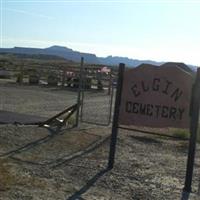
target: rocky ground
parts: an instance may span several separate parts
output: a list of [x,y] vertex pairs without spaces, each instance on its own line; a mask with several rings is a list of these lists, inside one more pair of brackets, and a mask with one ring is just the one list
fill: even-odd
[[[2,110],[33,115],[50,118],[70,106],[77,103],[77,89],[56,87],[49,87],[45,85],[35,86],[31,86],[27,84],[21,85],[16,85],[16,83],[10,82],[6,82],[0,79],[0,92],[1,96],[0,101],[0,110]],[[101,124],[107,124],[110,117],[109,113],[110,113],[111,98],[108,94],[108,90],[103,91],[99,92],[94,90],[87,92],[80,96],[84,99],[84,104],[81,110],[82,116],[83,121],[93,122]]]
[[[101,200],[127,200],[131,199],[136,200],[172,200],[181,199],[186,167],[188,142],[180,140],[152,135],[147,135],[134,131],[119,130],[115,164],[113,169],[108,171],[107,166],[111,129],[111,127],[96,126],[89,124],[80,123],[80,128],[68,129],[57,132],[46,128],[30,126],[0,125],[0,200],[65,200],[70,199]],[[58,108],[62,108],[76,101],[76,97],[74,92],[59,91],[55,89],[55,93],[46,88],[39,90],[22,87],[18,89],[12,86],[10,90],[5,85],[0,87],[0,93],[5,95],[2,104],[3,108],[9,107],[5,100],[10,98],[10,106],[16,111],[20,111],[22,103],[35,114],[43,113],[43,116],[48,116],[56,112]],[[192,187],[193,192],[189,199],[194,200],[200,199],[200,196],[197,195],[200,176],[200,146],[198,143],[195,163],[194,178]],[[37,103],[40,108],[28,106],[28,101],[23,98],[27,95]],[[95,96],[100,99],[99,101],[105,104],[98,95],[93,95],[92,101],[94,102],[90,114],[93,110],[98,109],[94,100]],[[99,117],[103,108],[95,112]],[[58,102],[59,107],[54,106],[55,102]],[[11,98],[12,94],[18,104]],[[90,121],[96,117],[90,118]]]
[[[120,131],[118,136],[117,147],[116,160],[114,168],[109,171],[106,170],[109,148],[109,142],[110,128],[87,127],[69,130],[65,130],[59,133],[53,133],[44,128],[32,127],[17,127],[13,125],[2,125],[0,128],[0,178],[1,182],[0,187],[0,199],[4,200],[13,199],[50,199],[121,199],[136,199],[134,200],[153,199],[157,200],[164,199],[180,199],[184,181],[187,151],[187,142],[171,139],[162,138],[157,136],[147,136],[140,133],[132,132]],[[197,195],[200,174],[199,171],[200,166],[199,161],[200,146],[198,144],[193,185],[193,193]],[[193,199],[199,199],[193,195]]]

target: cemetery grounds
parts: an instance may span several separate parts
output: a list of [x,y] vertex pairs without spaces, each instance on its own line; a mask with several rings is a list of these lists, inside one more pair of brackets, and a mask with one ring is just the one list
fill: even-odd
[[[0,200],[62,200],[67,199],[104,200],[127,200],[131,199],[136,200],[172,200],[181,199],[181,195],[184,183],[188,148],[188,141],[175,139],[152,135],[146,135],[138,132],[119,130],[117,143],[116,158],[114,168],[109,171],[106,170],[109,151],[109,147],[111,130],[111,126],[102,126],[85,123],[80,123],[78,128],[68,128],[56,133],[46,128],[34,126],[24,126],[19,124],[13,125],[0,125]],[[51,87],[9,84],[0,83],[1,105],[0,111],[6,109],[10,111],[30,114],[47,117],[54,115],[65,108],[77,102],[77,91]],[[86,94],[88,103],[86,108],[87,114],[85,121],[105,120],[105,110],[108,109],[105,100],[105,96],[101,93],[89,91]],[[194,171],[193,190],[190,199],[199,199],[198,192],[200,177],[200,145],[197,144],[196,158]],[[176,134],[186,134],[180,130],[170,129],[159,129],[159,133]],[[72,118],[70,123],[73,123],[74,118]]]

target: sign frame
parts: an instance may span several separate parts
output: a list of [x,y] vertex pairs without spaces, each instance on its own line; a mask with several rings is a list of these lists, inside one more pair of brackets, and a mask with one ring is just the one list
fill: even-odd
[[[189,115],[190,119],[190,134],[189,143],[188,154],[186,171],[185,180],[183,191],[185,193],[190,193],[192,190],[192,186],[191,188],[192,182],[194,165],[195,157],[196,145],[197,133],[199,117],[200,103],[200,68],[197,68],[196,77],[191,89],[192,89],[190,101]],[[112,130],[110,144],[110,148],[108,162],[108,169],[112,169],[114,167],[115,157],[116,147],[117,141],[118,129],[126,129],[120,126],[119,125],[119,119],[121,100],[122,91],[124,78],[125,64],[120,62],[119,67],[118,74],[118,78],[115,101],[114,113],[113,117]],[[152,134],[154,133],[150,132],[146,131],[146,133]],[[166,135],[158,134],[161,136],[168,136]],[[130,130],[136,130],[134,129],[127,129]],[[138,132],[143,132],[139,130],[138,130]]]

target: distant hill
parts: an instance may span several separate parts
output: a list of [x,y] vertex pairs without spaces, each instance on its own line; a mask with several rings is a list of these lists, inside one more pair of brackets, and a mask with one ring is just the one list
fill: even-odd
[[31,59],[46,60],[55,60],[62,61],[66,61],[66,59],[62,57],[53,55],[39,54],[33,54],[17,53],[11,53],[5,52],[1,53],[0,51],[0,56],[14,56],[16,58],[27,59]]
[[[55,46],[57,45],[46,48],[42,49],[43,48],[26,48],[22,47],[6,48],[0,48],[0,53],[6,53],[25,54],[36,55],[39,57],[40,55],[53,56],[57,56],[76,62],[80,62],[82,56],[83,58],[84,56],[84,62],[90,64],[94,64],[113,65],[118,65],[119,63],[123,63],[127,66],[131,67],[135,67],[143,63],[155,65],[161,65],[165,62],[159,62],[148,60],[141,60],[133,59],[126,57],[109,56],[107,57],[98,57],[94,54],[75,51],[69,48],[61,46]],[[194,70],[197,68],[195,67],[190,65],[190,67]]]
[[119,63],[123,63],[127,65],[127,66],[134,67],[135,67],[143,63],[145,63],[155,65],[159,65],[163,64],[163,62],[159,62],[148,60],[143,60],[131,59],[127,57],[110,56],[104,58],[102,57],[100,57],[98,58],[101,64],[112,65],[118,65]]
[[72,51],[74,50],[65,47],[57,46],[53,46],[51,47],[42,49],[40,48],[26,48],[22,47],[6,48],[0,48],[0,53],[5,52],[9,53],[26,54],[37,54],[52,55],[62,57],[68,60],[71,60],[75,62],[80,62],[82,56],[83,57],[84,57],[85,62],[88,63],[95,63],[99,64],[98,58],[97,58],[95,54],[83,53],[76,51]]

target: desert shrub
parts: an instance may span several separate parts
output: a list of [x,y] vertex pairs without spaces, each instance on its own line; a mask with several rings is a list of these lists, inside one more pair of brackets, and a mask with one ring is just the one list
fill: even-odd
[[33,84],[39,84],[39,79],[40,79],[38,75],[34,74],[33,74],[29,76],[29,84],[35,85]]
[[[186,139],[190,137],[190,133],[189,130],[183,129],[175,129],[172,131],[172,135],[176,137],[179,137],[183,139]],[[197,142],[200,143],[200,123],[199,126],[197,133]]]
[[101,81],[98,81],[97,85],[98,84],[97,86],[98,90],[103,90],[103,85]]
[[16,78],[17,78],[16,82],[18,83],[22,83],[23,81],[23,75],[21,74],[17,74]]
[[79,88],[79,78],[73,78],[73,88]]
[[190,132],[189,134],[189,130],[183,129],[175,129],[172,131],[172,135],[176,137],[183,138],[181,139],[185,139],[189,138]]
[[57,86],[58,82],[58,78],[56,74],[50,74],[47,78],[48,85],[51,86]]
[[75,125],[76,121],[76,117],[77,116],[73,115],[67,120],[67,125],[70,126],[71,126]]
[[91,78],[87,78],[84,83],[84,88],[87,89],[91,89],[92,79]]

